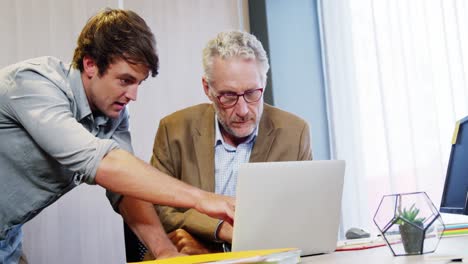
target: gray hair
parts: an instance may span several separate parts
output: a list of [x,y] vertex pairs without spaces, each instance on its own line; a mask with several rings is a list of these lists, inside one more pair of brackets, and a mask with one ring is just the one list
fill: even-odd
[[231,31],[229,32],[221,32],[213,39],[209,41],[203,51],[203,66],[205,79],[209,82],[212,80],[211,75],[212,71],[213,59],[218,56],[223,59],[238,57],[249,59],[256,59],[260,66],[263,84],[266,84],[266,78],[269,67],[268,57],[260,41],[253,35],[246,32],[238,31]]

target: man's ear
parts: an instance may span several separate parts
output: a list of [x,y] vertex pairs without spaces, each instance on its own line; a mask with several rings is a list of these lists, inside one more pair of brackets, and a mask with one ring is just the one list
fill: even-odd
[[88,56],[84,56],[83,59],[83,73],[90,79],[98,73],[98,68],[95,62],[92,58]]
[[208,98],[210,98],[209,91],[209,86],[207,81],[205,77],[202,77],[202,83],[204,90],[205,93]]

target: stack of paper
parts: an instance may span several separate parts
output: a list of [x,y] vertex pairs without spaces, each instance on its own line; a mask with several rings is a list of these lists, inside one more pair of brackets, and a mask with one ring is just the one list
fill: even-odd
[[247,263],[267,263],[290,264],[300,263],[300,250],[295,248],[285,248],[281,249],[259,250],[222,253],[209,254],[186,256],[167,259],[148,261],[138,263],[145,264],[184,264],[211,263],[224,264]]
[[348,240],[338,241],[336,251],[343,251],[360,250],[378,247],[385,246],[386,244],[384,240],[379,236],[380,237],[376,237],[357,239],[352,239]]
[[468,216],[464,215],[455,214],[441,213],[442,219],[444,222],[446,230],[442,233],[444,237],[451,236],[455,236],[468,235]]

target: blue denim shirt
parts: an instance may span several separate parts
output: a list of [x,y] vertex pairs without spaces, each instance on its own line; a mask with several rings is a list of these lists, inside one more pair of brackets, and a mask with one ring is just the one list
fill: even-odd
[[[117,119],[110,119],[101,115],[93,115],[89,106],[79,71],[53,57],[42,57],[14,64],[0,70],[0,240],[4,239],[8,230],[13,226],[25,223],[64,194],[81,183],[94,184],[96,171],[101,160],[111,149],[122,148],[131,152],[131,142],[128,126],[128,113],[126,108]],[[113,201],[117,201],[120,197],[113,195]]]

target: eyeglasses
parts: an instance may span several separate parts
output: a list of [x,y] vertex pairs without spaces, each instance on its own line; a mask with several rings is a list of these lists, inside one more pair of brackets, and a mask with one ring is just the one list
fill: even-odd
[[221,95],[216,96],[221,105],[225,107],[232,107],[236,105],[240,96],[243,96],[245,102],[249,103],[253,103],[259,101],[262,96],[263,92],[263,88],[260,88],[256,89],[248,90],[241,94],[239,94],[232,92],[226,92],[219,94]]

